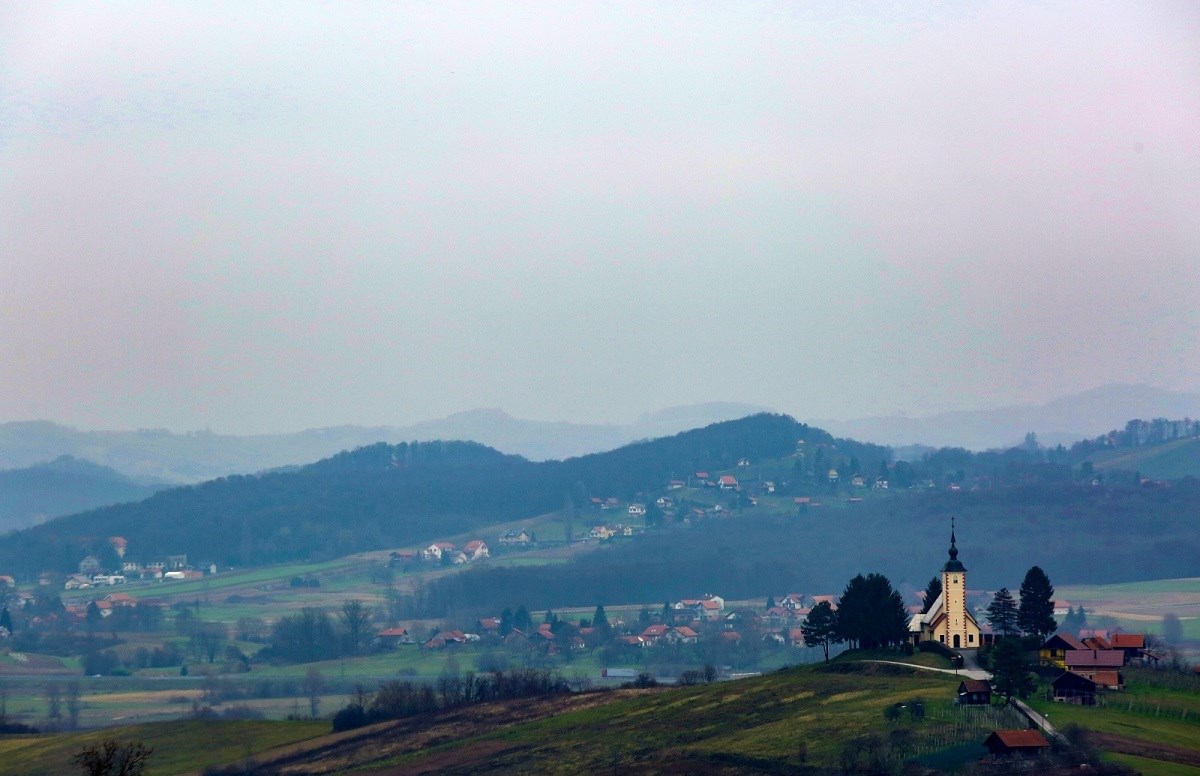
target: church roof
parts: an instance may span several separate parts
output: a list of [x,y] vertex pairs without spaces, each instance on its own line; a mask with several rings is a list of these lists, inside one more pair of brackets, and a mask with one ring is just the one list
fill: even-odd
[[952,530],[950,547],[948,552],[949,559],[943,568],[943,572],[958,572],[960,573],[968,571],[965,567],[958,559],[958,551],[956,547],[955,534],[952,521]]

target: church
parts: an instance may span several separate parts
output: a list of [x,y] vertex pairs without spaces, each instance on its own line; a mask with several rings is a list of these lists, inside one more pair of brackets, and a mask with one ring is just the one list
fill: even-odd
[[948,560],[941,571],[942,592],[926,613],[915,615],[910,622],[909,629],[912,642],[915,646],[923,641],[935,641],[953,648],[978,648],[981,644],[981,629],[966,605],[966,568],[958,558],[953,520]]

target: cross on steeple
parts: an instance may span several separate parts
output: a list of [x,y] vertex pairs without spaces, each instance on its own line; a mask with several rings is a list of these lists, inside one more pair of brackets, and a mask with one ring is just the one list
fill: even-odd
[[948,553],[950,558],[945,565],[943,570],[949,572],[965,572],[966,570],[962,563],[958,559],[958,551],[956,546],[955,525],[955,517],[951,517],[952,524],[951,541]]

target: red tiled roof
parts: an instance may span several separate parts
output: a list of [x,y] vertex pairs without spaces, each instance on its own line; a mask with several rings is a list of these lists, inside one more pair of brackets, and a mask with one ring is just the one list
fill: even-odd
[[407,631],[406,628],[400,627],[390,628],[382,630],[377,634],[380,637],[401,637],[407,635]]
[[1049,744],[1039,731],[1027,730],[998,730],[989,735],[985,745],[994,738],[1000,741],[1006,748],[1013,749],[1042,748],[1048,748]]
[[1143,634],[1130,634],[1119,633],[1111,635],[1111,643],[1114,648],[1121,649],[1143,649],[1145,646],[1145,638]]
[[1118,668],[1124,665],[1124,653],[1119,650],[1068,650],[1064,659],[1067,666],[1073,668]]
[[1056,641],[1060,641],[1070,650],[1085,650],[1089,649],[1084,643],[1074,636],[1068,633],[1056,633],[1044,642],[1043,648],[1049,648],[1052,643]]
[[1093,681],[1097,684],[1106,687],[1120,687],[1122,683],[1119,673],[1115,671],[1097,671],[1094,675]]
[[986,680],[966,679],[961,682],[960,686],[963,687],[964,691],[970,693],[991,693],[991,686]]
[[674,629],[678,635],[684,638],[694,638],[698,637],[698,633],[689,627],[685,626],[679,626]]

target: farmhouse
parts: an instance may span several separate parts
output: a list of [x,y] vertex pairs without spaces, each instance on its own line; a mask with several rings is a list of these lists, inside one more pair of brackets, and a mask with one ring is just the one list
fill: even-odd
[[1043,643],[1039,651],[1039,657],[1041,665],[1054,665],[1060,668],[1066,669],[1065,657],[1069,651],[1083,651],[1090,648],[1075,637],[1065,633],[1056,633]]
[[990,734],[984,741],[984,745],[993,756],[1006,756],[1016,754],[1022,754],[1035,755],[1049,750],[1050,745],[1038,730],[997,730]]
[[967,679],[960,682],[958,690],[958,704],[963,705],[990,705],[992,688],[986,680]]
[[942,592],[926,614],[915,615],[910,622],[910,635],[914,645],[924,641],[935,641],[954,648],[978,648],[981,642],[981,629],[966,605],[966,568],[959,559],[953,522],[948,560],[942,570]]

